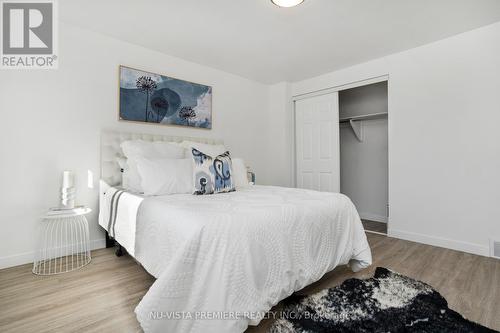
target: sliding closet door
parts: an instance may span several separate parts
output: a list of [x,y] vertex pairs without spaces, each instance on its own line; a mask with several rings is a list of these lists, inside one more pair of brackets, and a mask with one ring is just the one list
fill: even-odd
[[328,94],[309,98],[296,101],[295,105],[296,165],[296,187],[301,188],[312,189],[320,191],[333,192],[340,192],[340,168],[339,145],[339,111],[338,92]]

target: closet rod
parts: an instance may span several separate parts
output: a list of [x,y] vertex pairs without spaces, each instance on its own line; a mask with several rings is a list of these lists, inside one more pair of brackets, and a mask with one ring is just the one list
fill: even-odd
[[365,120],[375,119],[387,117],[388,113],[386,112],[382,113],[375,113],[363,115],[349,117],[341,118],[339,120],[340,123],[350,122],[352,119],[352,121]]

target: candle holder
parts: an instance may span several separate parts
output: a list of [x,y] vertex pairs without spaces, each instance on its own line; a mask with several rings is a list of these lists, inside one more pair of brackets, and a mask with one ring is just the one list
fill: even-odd
[[63,179],[61,191],[61,208],[68,209],[73,209],[75,206],[75,193],[76,191],[74,185],[74,176],[73,172],[69,171],[63,171]]
[[69,209],[73,209],[75,206],[75,189],[76,188],[73,187],[69,188],[62,188],[61,191],[61,204],[62,208]]

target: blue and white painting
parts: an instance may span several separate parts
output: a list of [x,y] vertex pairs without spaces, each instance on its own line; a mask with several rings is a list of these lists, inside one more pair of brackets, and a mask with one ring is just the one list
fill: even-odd
[[120,119],[124,120],[171,125],[177,125],[211,129],[212,125],[212,88],[207,86],[130,68],[120,65]]

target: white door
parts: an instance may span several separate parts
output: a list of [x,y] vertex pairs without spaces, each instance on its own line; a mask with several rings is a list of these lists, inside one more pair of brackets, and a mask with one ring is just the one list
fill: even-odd
[[296,187],[329,192],[340,192],[340,170],[339,137],[339,109],[338,92],[328,94],[295,101],[296,168]]

